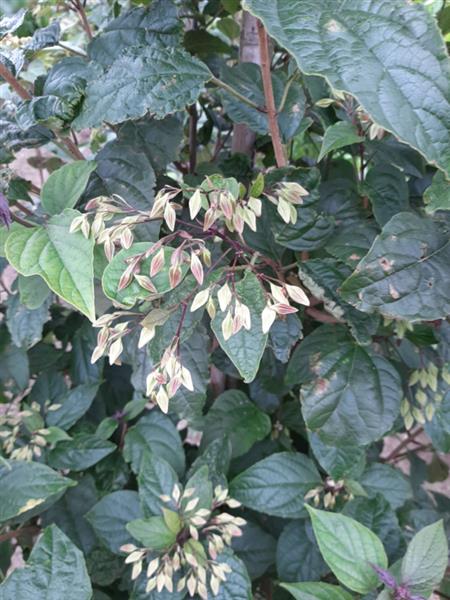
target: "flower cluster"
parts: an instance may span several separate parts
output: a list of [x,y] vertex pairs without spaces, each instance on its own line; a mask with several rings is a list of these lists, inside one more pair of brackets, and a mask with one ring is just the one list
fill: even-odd
[[308,195],[308,191],[304,189],[301,185],[295,182],[281,182],[277,188],[277,195],[266,194],[267,198],[276,206],[279,214],[285,223],[290,223],[295,224],[297,220],[297,211],[296,206],[303,204],[303,200],[304,196]]
[[305,501],[312,499],[314,506],[318,507],[322,501],[325,509],[333,509],[339,496],[345,501],[350,501],[353,497],[352,493],[345,489],[345,481],[343,480],[334,481],[332,478],[328,477],[321,486],[318,486],[308,491],[304,497]]
[[433,419],[437,406],[442,402],[443,394],[439,392],[439,387],[440,381],[450,386],[450,371],[446,365],[440,370],[434,363],[430,362],[427,366],[421,369],[414,370],[411,374],[408,384],[411,389],[412,398],[404,397],[401,404],[401,414],[404,420],[406,429],[411,429],[415,423],[422,425]]
[[146,382],[147,390],[147,394],[160,408],[164,413],[168,413],[169,399],[173,397],[182,385],[189,390],[194,391],[193,383],[191,373],[188,369],[181,364],[178,351],[179,347],[179,340],[175,339],[170,346],[166,349],[160,362],[148,376]]
[[196,218],[202,208],[205,208],[203,227],[204,231],[210,229],[218,219],[223,220],[227,229],[231,232],[235,231],[242,235],[246,223],[253,231],[256,231],[256,220],[261,214],[262,203],[259,198],[251,197],[247,199],[240,198],[239,193],[233,193],[229,190],[225,189],[217,189],[211,184],[211,191],[208,192],[198,189],[193,193],[189,201],[190,216],[193,221]]
[[291,305],[289,299],[299,304],[309,306],[310,302],[304,291],[299,286],[283,283],[281,286],[270,282],[270,287],[271,293],[267,295],[267,302],[261,316],[263,333],[267,333],[270,329],[278,315],[285,315],[295,313],[298,309]]
[[[0,414],[0,438],[4,453],[11,458],[16,460],[31,461],[35,458],[39,458],[42,454],[42,449],[46,447],[48,443],[46,436],[50,435],[50,430],[44,427],[44,423],[40,414],[40,405],[34,401],[28,409],[21,410],[19,404],[12,402],[7,404],[3,405],[4,410]],[[57,410],[61,405],[54,404],[47,407],[47,410]]]
[[155,555],[155,548],[140,548],[132,544],[127,544],[120,549],[128,555],[125,562],[133,565],[131,578],[136,579],[142,573],[146,562],[146,592],[166,590],[171,593],[175,589],[180,592],[186,589],[191,598],[196,594],[202,599],[208,600],[208,587],[215,597],[218,593],[222,582],[226,581],[227,574],[231,572],[231,568],[226,563],[216,560],[225,548],[231,545],[233,537],[242,535],[242,527],[246,524],[245,520],[222,511],[224,507],[237,508],[241,504],[228,497],[228,490],[219,486],[215,487],[212,508],[202,508],[200,498],[195,496],[196,488],[187,488],[182,492],[179,485],[175,484],[171,496],[161,496],[161,500],[176,509],[176,513],[167,510],[165,514],[175,515],[177,533],[175,542],[161,553]]

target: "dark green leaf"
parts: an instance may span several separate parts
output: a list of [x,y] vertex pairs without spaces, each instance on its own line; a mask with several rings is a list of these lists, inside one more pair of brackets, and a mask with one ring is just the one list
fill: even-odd
[[412,491],[410,483],[400,471],[388,465],[375,463],[368,468],[358,480],[363,486],[369,497],[373,497],[377,494],[381,494],[388,502],[394,510],[403,506],[407,500],[412,499]]
[[169,463],[162,458],[152,453],[146,453],[142,459],[140,472],[138,478],[140,500],[145,512],[151,515],[157,515],[161,513],[163,508],[172,508],[170,504],[164,503],[161,498],[162,495],[166,495],[171,496],[175,485],[178,481],[177,475]]
[[128,430],[125,438],[124,453],[124,457],[127,462],[131,462],[132,468],[135,473],[139,472],[142,460],[145,453],[150,452],[163,457],[169,463],[179,476],[183,475],[185,468],[185,458],[180,436],[175,426],[168,417],[155,410],[150,413],[141,417],[136,425]]
[[258,462],[239,475],[231,482],[230,489],[231,496],[249,508],[271,515],[286,518],[298,518],[304,515],[304,495],[312,488],[321,482],[320,476],[312,462],[305,455],[283,452],[268,457]]
[[97,437],[94,435],[81,433],[74,436],[73,439],[59,442],[55,448],[49,452],[48,459],[49,465],[58,469],[69,469],[75,471],[85,470],[98,462],[113,452],[116,448],[115,444]]
[[58,408],[47,412],[46,421],[47,425],[52,426],[56,426],[66,430],[70,429],[89,409],[98,390],[98,384],[84,384],[76,387],[71,390],[61,398],[57,398],[57,404],[62,405]]
[[141,117],[148,112],[160,118],[182,109],[196,100],[205,83],[211,76],[209,69],[202,63],[183,51],[176,48],[167,49],[144,47],[142,48],[130,48],[116,58],[107,72],[92,79],[88,85],[84,105],[81,113],[74,123],[78,129],[98,125],[105,121],[112,123],[118,123],[127,119]]
[[[434,19],[421,6],[405,4],[402,0],[380,0],[369,4],[363,0],[355,0],[342,6],[331,0],[278,0],[268,3],[263,0],[245,0],[244,6],[263,21],[269,32],[279,43],[292,53],[300,68],[306,73],[318,74],[326,78],[334,89],[347,91],[356,97],[375,122],[418,150],[431,162],[446,170],[450,168],[449,100],[447,84],[449,65],[443,42]],[[388,46],[396,51],[386,52],[385,40],[389,40]],[[414,88],[413,101],[410,90]],[[398,113],[401,106],[401,119]]]
[[63,598],[67,600],[90,600],[92,596],[92,590],[83,554],[56,526],[52,525],[45,530],[43,535],[35,546],[25,567],[14,570],[0,587],[0,600],[6,600],[28,598],[35,600],[47,600]]
[[277,573],[280,579],[286,581],[291,582],[317,580],[327,573],[328,569],[321,555],[310,524],[308,520],[304,519],[297,521],[292,521],[285,526],[278,540],[276,556]]
[[86,514],[86,518],[93,528],[100,541],[113,553],[118,553],[121,546],[132,542],[132,538],[125,527],[127,523],[142,516],[139,500],[137,492],[126,490],[121,490],[111,493],[104,497]]
[[303,383],[301,390],[303,416],[309,428],[317,433],[325,443],[342,443],[363,445],[378,439],[391,428],[399,412],[402,393],[399,375],[390,362],[369,348],[357,345],[350,337],[345,329],[337,326],[323,325],[317,329],[305,339],[293,355],[287,373],[288,383]]
[[232,446],[232,458],[235,458],[247,452],[254,443],[266,437],[271,431],[271,419],[254,405],[243,392],[235,390],[229,390],[220,395],[216,400],[206,416],[202,440],[203,449],[214,440],[226,436],[230,439]]
[[35,508],[39,507],[40,512],[56,501],[67,488],[77,484],[75,482],[62,476],[44,464],[18,461],[1,461],[0,466],[0,522],[9,521],[18,517],[31,516],[37,512]]
[[433,320],[443,318],[450,312],[450,279],[448,275],[448,266],[450,262],[450,247],[448,229],[443,223],[434,222],[429,218],[424,218],[408,213],[399,213],[385,225],[382,232],[376,239],[366,257],[361,260],[352,276],[345,281],[341,288],[342,297],[363,312],[379,312],[387,317],[403,319],[410,321]]
[[261,577],[275,561],[276,540],[268,533],[255,523],[248,521],[242,530],[243,533],[241,537],[234,538],[232,546],[233,550],[244,563],[251,578],[254,579]]
[[449,182],[446,177],[442,172],[437,172],[434,176],[431,185],[426,190],[424,194],[424,201],[426,204],[426,211],[429,213],[433,213],[440,210],[450,210],[450,187]]
[[50,319],[49,307],[51,299],[46,300],[40,307],[33,309],[29,309],[22,303],[18,294],[11,296],[8,300],[8,304],[6,313],[7,325],[9,331],[13,342],[16,346],[28,349],[41,340],[43,331],[44,324]]
[[407,181],[404,173],[389,164],[382,163],[372,168],[369,172],[364,183],[364,190],[367,194],[370,200],[373,212],[378,224],[382,227],[396,214],[400,212],[407,211],[409,207],[409,191]]

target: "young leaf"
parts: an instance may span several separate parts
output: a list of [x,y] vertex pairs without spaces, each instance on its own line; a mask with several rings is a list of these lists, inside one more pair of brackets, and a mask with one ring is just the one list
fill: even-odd
[[297,600],[352,600],[352,596],[343,589],[337,586],[319,582],[307,582],[303,583],[281,583],[280,585],[285,589]]
[[424,528],[415,535],[409,544],[401,565],[401,581],[405,584],[416,594],[422,595],[427,598],[440,583],[444,576],[447,567],[448,543],[442,520],[441,520]]
[[214,333],[222,348],[236,367],[246,383],[251,382],[256,376],[261,359],[269,336],[262,332],[261,315],[265,305],[265,298],[259,282],[255,275],[250,271],[246,271],[244,277],[236,285],[236,292],[242,302],[249,307],[251,319],[251,330],[243,329],[225,341],[222,331],[222,323],[226,315],[225,312],[218,311],[211,324]]
[[126,527],[127,531],[142,545],[155,551],[162,551],[173,545],[176,541],[176,533],[169,528],[163,517],[156,516],[143,519],[139,519],[129,522]]
[[230,485],[230,494],[248,508],[271,515],[286,518],[298,518],[304,515],[304,495],[312,488],[321,483],[321,478],[312,461],[304,455],[286,452],[280,452],[272,455],[258,462],[233,479]]
[[[331,0],[274,0],[269,3],[264,0],[245,0],[244,7],[262,20],[268,31],[280,44],[292,53],[300,68],[306,73],[313,73],[325,77],[334,89],[346,91],[355,96],[376,123],[421,152],[431,162],[448,172],[450,168],[450,143],[448,79],[449,60],[435,20],[421,6],[408,4],[401,0],[378,0],[369,4],[363,0],[354,0],[341,5]],[[388,40],[392,51],[387,53],[383,40]],[[397,112],[401,105],[401,119]],[[417,23],[421,24],[419,32],[416,27]],[[414,101],[411,93],[414,88]]]
[[343,515],[314,509],[308,505],[307,508],[312,521],[314,531],[322,556],[339,581],[348,588],[361,594],[366,594],[380,586],[377,575],[371,565],[375,565],[383,569],[387,568],[387,557],[382,544],[378,537],[367,528],[356,521]]
[[44,464],[32,462],[8,461],[3,460],[0,464],[0,523],[19,518],[21,520],[43,511],[56,501],[67,488],[76,485],[75,481],[64,477]]
[[95,170],[97,164],[93,161],[83,161],[79,160],[65,165],[52,173],[43,185],[41,193],[41,202],[44,209],[49,215],[57,215],[67,208],[73,208],[81,196],[85,189],[91,173]]
[[359,135],[354,125],[347,121],[340,121],[327,128],[324,135],[318,161],[319,162],[330,152],[356,143],[363,142],[364,138]]
[[445,224],[410,213],[398,213],[384,227],[382,233],[378,236],[367,254],[358,265],[355,271],[341,286],[341,296],[361,311],[370,313],[377,311],[389,318],[402,319],[412,322],[445,318],[450,313],[450,279],[449,275],[450,255],[450,245],[448,237],[448,228]]
[[10,600],[14,598],[33,598],[33,600],[44,600],[52,598],[63,598],[67,600],[90,600],[92,596],[92,589],[83,554],[56,526],[52,525],[45,530],[42,536],[34,547],[24,568],[15,569],[12,573],[0,586],[0,600]]
[[54,292],[83,313],[91,320],[95,319],[93,275],[93,251],[94,243],[92,239],[86,239],[81,232],[69,233],[69,229],[72,222],[80,213],[71,209],[66,209],[62,214],[52,217],[46,227],[22,228],[12,231],[6,242],[6,254],[9,261],[18,272],[25,276],[40,275]]

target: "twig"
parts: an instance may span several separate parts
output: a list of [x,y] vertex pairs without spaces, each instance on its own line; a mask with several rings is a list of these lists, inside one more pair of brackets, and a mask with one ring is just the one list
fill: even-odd
[[0,62],[0,75],[16,92],[23,100],[31,100],[32,96],[22,85],[10,71]]
[[189,171],[192,175],[196,170],[197,156],[197,127],[198,115],[196,106],[197,105],[193,104],[188,107],[189,117]]
[[316,320],[323,323],[327,323],[334,324],[341,322],[331,315],[314,308],[308,307],[305,312]]
[[18,216],[18,215],[11,211],[11,218],[16,222],[26,227],[30,227],[28,228],[34,227],[37,225],[36,224],[26,220]]
[[28,526],[30,527],[25,527],[21,529],[10,531],[1,535],[0,536],[0,544],[11,539],[16,538],[22,535],[27,533],[32,534],[36,534],[41,531],[39,527],[35,526]]
[[92,30],[86,16],[85,12],[84,7],[79,0],[72,0],[72,5],[74,10],[78,15],[80,19],[82,25],[89,39],[92,40],[93,36]]
[[258,20],[258,33],[260,46],[261,68],[267,114],[270,134],[272,139],[272,143],[274,150],[276,162],[279,168],[287,166],[287,161],[282,143],[278,124],[276,107],[274,98],[270,65],[268,38],[266,31],[262,23]]
[[423,428],[421,426],[413,432],[409,433],[407,438],[406,438],[395,447],[389,455],[383,459],[382,458],[383,462],[389,462],[395,458],[403,449],[419,435],[423,432]]
[[242,102],[254,109],[260,112],[266,112],[264,108],[259,106],[255,103],[247,98],[243,95],[237,90],[228,84],[214,76],[209,81],[218,87],[223,89],[229,93],[234,96]]

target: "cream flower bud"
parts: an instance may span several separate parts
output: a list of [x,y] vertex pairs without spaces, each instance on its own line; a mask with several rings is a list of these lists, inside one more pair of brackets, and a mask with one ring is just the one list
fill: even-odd
[[304,291],[298,286],[286,284],[285,288],[290,298],[299,304],[309,306],[310,302]]

